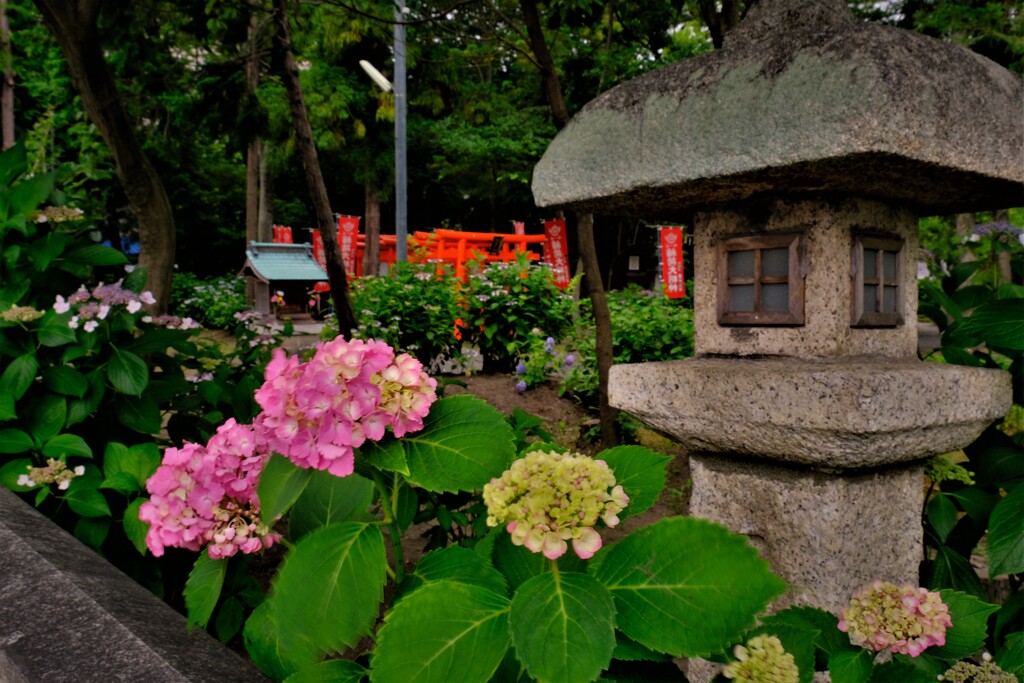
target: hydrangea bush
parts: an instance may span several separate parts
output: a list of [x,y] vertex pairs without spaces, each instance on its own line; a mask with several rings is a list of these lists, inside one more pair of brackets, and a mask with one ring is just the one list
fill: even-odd
[[[648,680],[684,680],[673,658],[702,657],[723,664],[723,680],[809,683],[815,670],[829,670],[835,683],[899,680],[929,682],[985,645],[985,619],[995,608],[963,593],[873,583],[855,596],[842,620],[824,611],[797,606],[768,616],[761,613],[786,588],[744,538],[703,519],[671,517],[606,542],[606,531],[651,507],[664,487],[667,458],[637,446],[615,447],[591,458],[544,442],[525,444],[517,454],[509,422],[484,402],[466,395],[436,399],[434,383],[417,361],[379,341],[338,338],[321,344],[308,362],[276,352],[256,393],[262,410],[249,427],[230,420],[205,444],[169,449],[147,487],[151,495],[139,514],[150,525],[146,542],[155,554],[172,545],[200,553],[184,593],[190,621],[205,627],[218,610],[235,561],[280,544],[288,548],[267,596],[245,620],[246,651],[266,673],[277,680],[464,681],[629,680],[641,668]],[[460,493],[483,502],[459,510],[467,528],[460,541],[407,564],[402,541],[413,521],[441,523],[438,506],[425,518],[422,500]],[[892,655],[889,661],[875,660],[882,646]]]

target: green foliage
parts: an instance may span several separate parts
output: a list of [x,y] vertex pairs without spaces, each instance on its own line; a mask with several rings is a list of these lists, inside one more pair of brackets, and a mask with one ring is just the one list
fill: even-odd
[[437,358],[456,356],[459,351],[454,335],[455,321],[459,317],[458,292],[454,286],[450,272],[445,269],[439,277],[436,264],[416,264],[406,263],[393,266],[386,276],[361,278],[352,282],[351,293],[353,306],[359,320],[359,328],[355,335],[361,338],[373,338],[387,343],[398,351],[410,353],[428,368]]
[[245,280],[242,276],[223,276],[204,279],[191,273],[176,273],[173,279],[169,311],[183,318],[192,318],[205,327],[229,330],[235,329],[237,323],[236,314],[248,309]]
[[[693,355],[693,312],[691,299],[669,299],[631,284],[623,291],[607,293],[612,326],[614,358],[616,364],[672,360]],[[584,405],[597,407],[598,383],[594,325],[587,300],[582,306],[582,314],[570,337],[564,344],[576,350],[575,363],[561,381],[562,391],[579,399]]]
[[575,305],[569,293],[557,287],[548,268],[530,264],[523,257],[514,263],[495,263],[470,276],[462,297],[462,304],[465,310],[462,316],[463,342],[476,347],[482,357],[485,370],[511,372],[519,357],[539,334],[559,338],[567,331],[574,314]]

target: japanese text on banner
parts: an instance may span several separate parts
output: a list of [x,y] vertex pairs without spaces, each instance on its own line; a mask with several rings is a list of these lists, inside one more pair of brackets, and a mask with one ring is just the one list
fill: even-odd
[[571,278],[566,237],[566,225],[564,219],[555,219],[544,222],[546,239],[544,252],[546,260],[552,270],[556,286],[564,289],[569,285]]
[[661,227],[660,232],[662,275],[662,285],[666,297],[671,299],[686,297],[686,291],[683,252],[683,227]]
[[351,277],[357,275],[356,262],[357,246],[360,217],[356,216],[339,216],[338,243],[346,273]]

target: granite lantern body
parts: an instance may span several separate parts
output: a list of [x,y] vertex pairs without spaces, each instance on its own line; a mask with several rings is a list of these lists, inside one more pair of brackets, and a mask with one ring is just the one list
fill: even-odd
[[915,34],[855,20],[842,1],[761,0],[717,52],[681,62],[620,85],[589,103],[553,141],[534,173],[536,203],[599,213],[692,218],[695,268],[695,358],[611,368],[610,402],[682,442],[690,451],[693,482],[691,512],[747,535],[791,587],[774,607],[803,603],[837,612],[853,592],[875,578],[917,584],[922,551],[923,459],[965,446],[1011,405],[1009,376],[999,371],[922,362],[917,359],[917,216],[1024,205],[1024,88],[1019,78],[977,54]]

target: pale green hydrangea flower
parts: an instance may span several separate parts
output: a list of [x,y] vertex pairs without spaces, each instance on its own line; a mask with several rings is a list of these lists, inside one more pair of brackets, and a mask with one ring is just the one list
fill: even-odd
[[746,683],[799,683],[799,670],[795,663],[793,655],[785,651],[778,636],[761,635],[753,638],[744,645],[738,645],[733,649],[736,660],[725,667],[723,673],[727,678]]
[[30,322],[41,318],[45,313],[31,307],[23,306],[14,306],[0,313],[0,318],[8,322]]
[[630,501],[620,485],[616,485],[614,474],[605,462],[578,454],[535,451],[518,460],[499,478],[494,479],[484,487],[483,497],[488,509],[488,526],[505,525],[515,545],[525,546],[533,552],[540,552],[550,559],[556,559],[566,552],[570,540],[576,555],[587,560],[602,547],[601,537],[593,528],[599,520],[611,528],[619,523],[618,515]]
[[943,674],[938,676],[938,680],[947,683],[1019,683],[1018,678],[1013,674],[1005,671],[992,661],[991,655],[985,651],[982,656],[982,665],[967,661],[958,662]]

